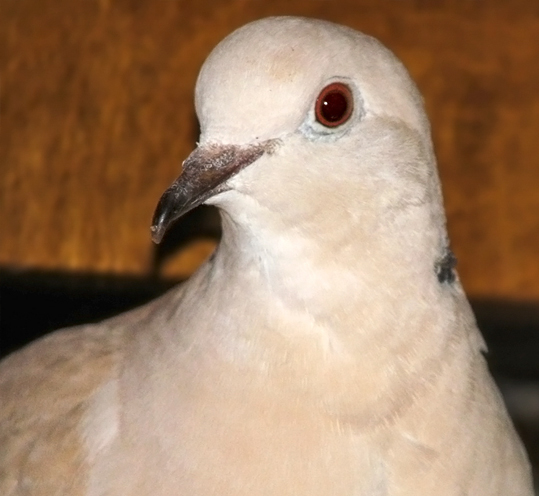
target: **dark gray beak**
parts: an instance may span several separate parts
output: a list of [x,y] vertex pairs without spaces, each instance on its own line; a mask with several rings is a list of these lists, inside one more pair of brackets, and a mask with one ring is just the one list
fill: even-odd
[[211,197],[226,190],[226,181],[241,170],[261,157],[265,151],[264,144],[250,146],[214,145],[196,148],[183,164],[182,174],[176,180],[164,193],[160,199],[153,217],[151,232],[152,238],[155,243],[160,243],[166,231],[173,222],[192,209],[201,204]]

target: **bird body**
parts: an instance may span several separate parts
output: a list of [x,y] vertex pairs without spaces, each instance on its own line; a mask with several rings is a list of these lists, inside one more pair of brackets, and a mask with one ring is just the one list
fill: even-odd
[[400,62],[376,40],[351,29],[312,19],[284,17],[264,19],[240,28],[220,43],[205,62],[196,85],[196,106],[201,125],[200,145],[185,162],[181,177],[163,194],[151,229],[157,242],[173,220],[202,202],[220,207],[224,235],[214,255],[184,284],[143,307],[100,324],[59,331],[6,358],[0,365],[0,495],[166,496],[255,495],[446,496],[532,496],[530,465],[483,358],[485,347],[453,267],[429,127],[418,92]]

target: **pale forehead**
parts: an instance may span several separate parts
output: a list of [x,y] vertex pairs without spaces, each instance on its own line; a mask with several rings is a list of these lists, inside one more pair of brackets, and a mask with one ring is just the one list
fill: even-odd
[[[323,21],[300,18],[283,17],[266,19],[249,24],[234,32],[219,44],[210,55],[202,68],[197,85],[196,96],[196,105],[203,133],[214,139],[225,141],[239,141],[274,138],[292,131],[301,123],[313,99],[327,81],[333,78],[344,77],[357,80],[366,97],[373,93],[371,100],[375,103],[378,98],[374,93],[380,93],[379,85],[396,73],[401,77],[402,68],[390,52],[374,39],[354,30]],[[385,91],[385,99],[391,92]],[[263,136],[257,136],[253,129]]]

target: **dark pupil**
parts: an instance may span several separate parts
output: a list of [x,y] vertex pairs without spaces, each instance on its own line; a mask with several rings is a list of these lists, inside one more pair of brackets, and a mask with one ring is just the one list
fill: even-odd
[[321,112],[323,116],[327,121],[331,122],[335,122],[340,120],[345,114],[347,110],[348,104],[346,97],[340,92],[335,91],[327,94],[322,101]]

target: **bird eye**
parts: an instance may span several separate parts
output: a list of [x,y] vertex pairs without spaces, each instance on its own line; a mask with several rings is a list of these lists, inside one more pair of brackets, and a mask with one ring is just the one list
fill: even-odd
[[318,122],[327,127],[333,128],[345,123],[349,118],[353,109],[353,99],[351,90],[344,83],[336,82],[328,85],[321,91],[316,101],[315,108],[315,115]]

